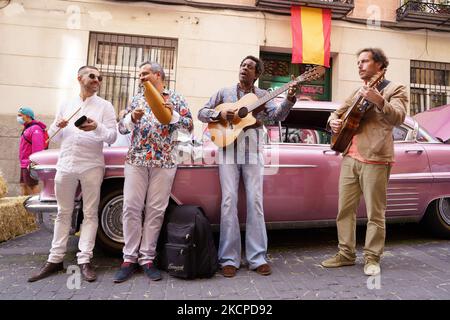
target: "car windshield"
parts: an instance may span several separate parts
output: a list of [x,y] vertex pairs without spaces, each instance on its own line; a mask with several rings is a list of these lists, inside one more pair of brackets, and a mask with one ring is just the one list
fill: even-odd
[[[317,144],[330,144],[331,140],[331,134],[326,128],[326,124],[331,111],[329,110],[301,109],[293,109],[285,120],[280,123],[266,123],[268,135],[268,143]],[[413,131],[414,122],[406,121],[405,124],[395,127],[393,131],[393,138],[395,142],[411,142],[414,137],[414,129]],[[415,141],[423,143],[435,143],[439,141],[431,135],[423,128],[419,126]]]

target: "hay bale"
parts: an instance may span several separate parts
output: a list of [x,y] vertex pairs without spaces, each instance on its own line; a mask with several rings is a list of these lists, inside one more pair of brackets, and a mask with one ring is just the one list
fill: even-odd
[[19,197],[8,197],[0,199],[0,242],[8,240],[18,236],[26,234],[37,229],[37,223],[34,215],[26,210],[24,206],[24,201],[29,197],[25,196]]
[[0,173],[0,198],[3,198],[8,192],[8,187],[7,183],[3,177],[1,171]]

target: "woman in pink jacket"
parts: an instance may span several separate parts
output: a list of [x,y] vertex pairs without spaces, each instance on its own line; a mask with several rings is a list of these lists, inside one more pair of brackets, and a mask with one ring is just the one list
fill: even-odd
[[46,129],[46,125],[40,121],[34,120],[34,113],[30,107],[21,107],[18,111],[17,119],[18,123],[24,126],[20,139],[19,156],[21,172],[20,173],[20,182],[22,190],[22,195],[27,195],[39,193],[39,189],[38,180],[36,180],[30,176],[29,166],[30,162],[29,158],[31,154],[46,149],[46,143],[45,138],[46,134],[45,129]]

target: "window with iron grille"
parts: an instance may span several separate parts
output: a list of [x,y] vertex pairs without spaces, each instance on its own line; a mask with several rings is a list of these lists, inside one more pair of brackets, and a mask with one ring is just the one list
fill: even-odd
[[410,81],[411,85],[410,110],[411,115],[425,111],[435,107],[450,103],[450,63],[445,63],[411,60],[411,67]]
[[159,63],[163,68],[166,76],[165,81],[166,87],[175,90],[177,40],[172,39],[131,35],[114,34],[110,34],[91,32],[89,41],[88,56],[87,64],[97,67],[103,76],[103,81],[98,94],[105,99],[112,103],[117,113],[121,110],[125,109],[133,95],[137,93],[139,86],[139,65],[145,61],[154,61]]

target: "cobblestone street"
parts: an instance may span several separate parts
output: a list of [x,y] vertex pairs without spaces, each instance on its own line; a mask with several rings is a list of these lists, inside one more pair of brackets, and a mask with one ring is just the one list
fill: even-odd
[[[72,300],[85,299],[145,299],[182,300],[186,299],[203,300],[213,299],[240,300],[297,299],[313,300],[320,299],[389,299],[393,300],[414,299],[450,299],[450,241],[432,238],[426,234],[417,225],[389,225],[388,229],[386,250],[382,262],[382,276],[369,278],[363,274],[362,253],[361,247],[364,237],[364,228],[358,229],[358,257],[356,266],[333,269],[325,269],[320,266],[320,262],[336,252],[336,232],[334,228],[280,231],[269,231],[269,256],[273,271],[272,276],[264,277],[259,275],[243,266],[238,272],[236,278],[224,278],[219,272],[212,279],[200,279],[188,281],[171,277],[164,271],[162,281],[152,282],[147,279],[142,272],[136,274],[129,280],[121,284],[112,283],[113,276],[121,261],[120,257],[111,257],[100,251],[95,252],[93,263],[96,268],[98,277],[97,281],[92,283],[82,281],[80,288],[70,289],[74,282],[70,282],[70,275],[63,272],[34,283],[28,283],[27,278],[41,266],[46,259],[51,240],[51,234],[43,230],[0,244],[0,299],[68,299]],[[78,238],[70,237],[69,252],[65,260],[65,268],[76,264],[75,254]]]

